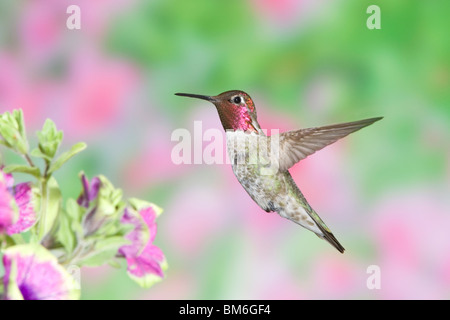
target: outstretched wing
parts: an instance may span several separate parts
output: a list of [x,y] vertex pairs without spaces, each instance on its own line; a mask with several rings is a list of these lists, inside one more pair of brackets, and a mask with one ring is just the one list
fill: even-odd
[[[287,170],[301,160],[330,144],[331,144],[347,135],[382,119],[382,117],[377,117],[358,121],[338,124],[320,127],[310,128],[293,131],[284,132],[279,135],[279,170],[282,171]],[[273,139],[273,136],[269,137]]]

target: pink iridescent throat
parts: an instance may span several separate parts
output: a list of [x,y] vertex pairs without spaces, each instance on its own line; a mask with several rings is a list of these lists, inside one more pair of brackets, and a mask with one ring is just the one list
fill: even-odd
[[258,132],[252,124],[252,120],[250,116],[246,107],[241,107],[233,105],[226,106],[227,110],[225,111],[220,107],[217,108],[219,115],[220,119],[225,130],[240,130],[254,132]]

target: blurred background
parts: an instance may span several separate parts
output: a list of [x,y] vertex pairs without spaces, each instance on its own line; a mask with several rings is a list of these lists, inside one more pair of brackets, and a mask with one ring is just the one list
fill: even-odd
[[[81,140],[89,147],[56,175],[65,197],[76,197],[81,190],[77,172],[84,170],[91,177],[102,173],[128,195],[143,198],[165,208],[158,222],[157,244],[164,252],[169,264],[165,280],[147,290],[141,289],[122,271],[108,266],[82,269],[82,298],[91,299],[450,299],[450,37],[450,1],[281,0],[223,1],[202,0],[184,1],[115,0],[77,1],[45,0],[0,2],[0,112],[22,107],[30,137],[41,128],[46,118],[51,118],[64,133],[63,149]],[[194,129],[194,121],[202,121],[203,130],[221,127],[215,108],[208,103],[174,96],[175,91],[212,95],[236,88],[250,93],[257,107],[262,128],[289,130],[380,116],[384,119],[311,156],[290,170],[296,183],[347,251],[342,255],[312,233],[272,213],[265,213],[254,203],[237,182],[229,165],[174,165],[170,155],[177,142],[171,141],[171,133],[178,128]],[[366,8],[374,3],[381,7],[381,30],[368,30]],[[66,8],[73,3],[81,8],[81,30],[68,30]],[[367,288],[367,268],[372,265],[380,267],[381,289]],[[14,158],[6,152],[6,161]]]

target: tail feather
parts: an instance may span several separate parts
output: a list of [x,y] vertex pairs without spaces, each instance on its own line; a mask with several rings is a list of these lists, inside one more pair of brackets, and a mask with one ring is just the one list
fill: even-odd
[[339,242],[333,234],[325,229],[319,224],[317,224],[322,232],[322,235],[317,235],[321,238],[327,241],[341,253],[344,253],[345,249]]
[[286,184],[295,195],[295,197],[290,196],[287,202],[296,199],[295,203],[303,208],[309,216],[314,223],[314,227],[306,223],[306,224],[301,220],[295,219],[289,214],[280,208],[277,210],[272,210],[278,212],[281,216],[286,218],[296,223],[313,232],[321,238],[326,240],[328,242],[340,252],[344,253],[344,248],[339,242],[319,216],[311,207],[292,178],[288,171],[284,175]]

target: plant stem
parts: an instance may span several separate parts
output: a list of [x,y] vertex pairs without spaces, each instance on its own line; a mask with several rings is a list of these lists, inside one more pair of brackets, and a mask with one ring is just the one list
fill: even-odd
[[45,160],[45,166],[44,173],[43,177],[46,179],[48,179],[48,172],[50,164],[51,163],[47,160]]
[[41,178],[41,195],[42,195],[41,199],[40,218],[38,228],[38,237],[39,241],[42,240],[45,235],[44,233],[46,224],[46,218],[48,199],[48,187],[47,185],[48,181],[46,177],[42,177],[44,178]]
[[32,160],[28,154],[25,154],[23,155],[28,164],[32,167],[36,167],[35,166]]
[[2,248],[6,247],[6,235],[2,233],[1,235],[0,233],[0,249],[4,249]]
[[71,257],[65,258],[67,259],[62,262],[60,262],[62,265],[77,264],[78,260],[79,262],[79,257],[82,256],[82,253],[85,248],[84,247],[84,242],[79,242],[76,247],[70,256]]

